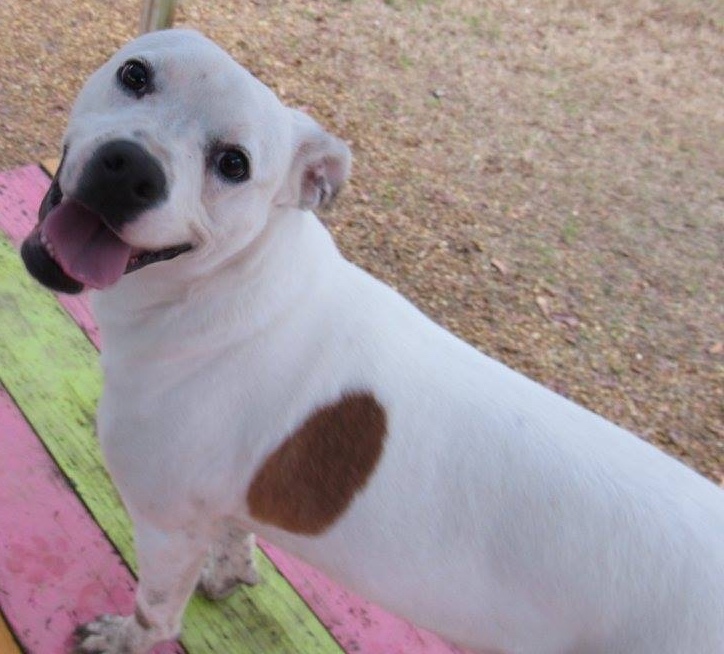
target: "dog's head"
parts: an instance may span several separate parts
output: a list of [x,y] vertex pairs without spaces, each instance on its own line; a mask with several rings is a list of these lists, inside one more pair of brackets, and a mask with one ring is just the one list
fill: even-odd
[[313,210],[331,200],[350,172],[350,153],[345,143],[329,134],[304,113],[283,106],[274,93],[205,37],[190,30],[169,30],[146,35],[130,42],[89,78],[75,102],[63,144],[63,159],[39,212],[39,223],[23,243],[22,254],[27,268],[41,283],[61,292],[79,292],[86,285],[100,290],[117,282],[123,275],[144,269],[144,275],[161,275],[198,274],[241,252],[263,231],[277,211],[288,209]]

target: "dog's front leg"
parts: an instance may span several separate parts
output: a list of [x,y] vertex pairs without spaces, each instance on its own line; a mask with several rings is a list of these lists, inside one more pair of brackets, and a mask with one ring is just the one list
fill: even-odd
[[139,570],[139,580],[134,614],[129,616],[104,616],[78,629],[76,652],[80,654],[145,654],[159,642],[176,639],[181,632],[181,622],[185,606],[196,585],[209,543],[201,535],[182,530],[172,532],[160,531],[150,526],[136,523],[136,546]]

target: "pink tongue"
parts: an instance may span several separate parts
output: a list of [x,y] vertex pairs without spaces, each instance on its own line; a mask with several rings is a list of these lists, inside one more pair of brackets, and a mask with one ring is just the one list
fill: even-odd
[[67,200],[62,202],[47,214],[41,228],[43,234],[51,244],[54,258],[66,274],[78,281],[97,289],[102,289],[116,282],[123,274],[127,266],[131,253],[131,247],[118,238],[103,222],[100,216],[92,212],[73,200]]

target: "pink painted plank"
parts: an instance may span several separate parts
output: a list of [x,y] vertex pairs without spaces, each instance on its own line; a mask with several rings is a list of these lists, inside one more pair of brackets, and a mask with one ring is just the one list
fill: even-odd
[[[92,619],[100,613],[129,613],[133,611],[134,578],[86,510],[4,389],[0,385],[0,450],[3,456],[0,471],[0,605],[7,620],[28,654],[67,654],[70,650],[71,636],[76,626]],[[158,654],[178,654],[184,651],[179,645],[167,643],[154,650]]]
[[[18,248],[37,222],[37,212],[43,197],[50,185],[49,177],[37,166],[26,166],[9,171],[0,173],[0,226],[14,245]],[[63,307],[71,314],[76,322],[97,347],[100,341],[98,331],[89,308],[87,298],[82,296],[59,295],[58,298]]]
[[[415,652],[421,654],[461,654],[462,650],[447,643],[437,636],[414,626],[345,590],[314,569],[268,543],[262,541],[258,544],[347,652],[366,654],[390,654]],[[0,174],[0,226],[18,247],[37,220],[37,208],[49,185],[47,175],[36,165]],[[88,305],[87,296],[83,294],[79,296],[58,296],[61,303],[86,333],[95,345],[99,347],[99,336]]]

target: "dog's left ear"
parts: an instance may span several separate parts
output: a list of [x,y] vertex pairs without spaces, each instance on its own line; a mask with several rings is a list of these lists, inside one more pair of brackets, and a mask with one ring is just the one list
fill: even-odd
[[327,132],[315,121],[301,111],[290,109],[293,119],[293,136],[295,149],[286,185],[278,198],[278,203],[295,206],[305,210],[314,210],[328,206],[349,176],[351,168],[351,153],[345,142]]

